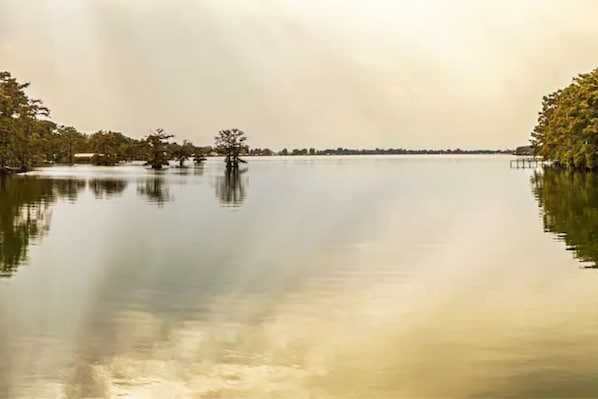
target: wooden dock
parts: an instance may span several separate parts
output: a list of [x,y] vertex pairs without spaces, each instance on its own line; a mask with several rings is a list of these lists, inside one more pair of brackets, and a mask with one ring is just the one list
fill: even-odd
[[545,163],[542,159],[531,157],[519,157],[510,161],[510,167],[514,169],[535,169],[545,164]]

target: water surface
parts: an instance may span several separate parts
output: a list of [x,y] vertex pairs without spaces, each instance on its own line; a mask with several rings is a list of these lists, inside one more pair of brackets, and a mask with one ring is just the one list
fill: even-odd
[[253,158],[240,176],[226,176],[219,161],[210,159],[204,167],[153,172],[138,166],[98,168],[84,166],[46,168],[31,175],[6,178],[0,186],[0,397],[282,398],[513,397],[597,396],[598,273],[592,268],[598,255],[598,181],[590,175],[510,169],[506,156],[374,156],[370,157],[317,157]]

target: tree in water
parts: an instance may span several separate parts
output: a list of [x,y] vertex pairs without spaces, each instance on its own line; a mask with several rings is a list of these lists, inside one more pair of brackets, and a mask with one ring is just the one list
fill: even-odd
[[195,150],[193,144],[185,140],[184,140],[182,145],[173,144],[173,149],[172,154],[175,160],[179,163],[179,167],[181,168],[185,167],[184,163],[192,156]]
[[100,165],[115,165],[123,161],[138,160],[146,160],[149,153],[147,141],[130,138],[118,132],[102,131],[89,135],[78,132],[72,127],[58,125],[49,119],[49,112],[40,100],[30,98],[27,94],[28,83],[20,83],[8,72],[0,71],[0,174],[26,171],[35,166],[56,162],[72,164],[74,160],[74,154],[78,152],[95,153],[94,163]]
[[219,152],[225,155],[226,171],[237,171],[239,167],[239,163],[247,163],[243,160],[240,157],[242,151],[247,149],[247,147],[244,143],[247,139],[244,132],[238,129],[234,129],[230,130],[221,130],[215,138],[216,147]]
[[175,136],[173,135],[168,135],[162,128],[158,128],[147,137],[146,140],[148,147],[147,164],[152,167],[152,169],[160,170],[164,165],[168,165],[168,160],[169,158],[166,146],[167,144],[167,140]]
[[206,157],[200,150],[196,150],[195,154],[193,156],[193,160],[196,165],[202,164],[206,159]]
[[128,147],[131,145],[133,140],[125,136],[121,132],[105,131],[99,131],[89,136],[88,142],[90,150],[95,153],[93,163],[97,165],[108,166],[113,166],[128,159],[126,152]]

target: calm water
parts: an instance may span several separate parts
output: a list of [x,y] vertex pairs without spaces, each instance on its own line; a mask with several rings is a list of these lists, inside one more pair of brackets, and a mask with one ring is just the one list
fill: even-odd
[[155,173],[134,165],[115,168],[76,167],[43,169],[34,176],[9,178],[0,181],[0,397],[81,398],[267,398],[528,397],[598,396],[598,271],[591,268],[598,255],[598,180],[591,176],[509,169],[509,157],[410,157],[323,157],[253,158],[239,178],[226,178],[219,161],[210,159],[204,167]]

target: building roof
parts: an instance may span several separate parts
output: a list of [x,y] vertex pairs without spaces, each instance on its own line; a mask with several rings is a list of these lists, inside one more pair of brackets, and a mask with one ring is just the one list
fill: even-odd
[[[90,158],[94,156],[97,155],[96,154],[97,153],[77,153],[72,156],[75,158]],[[101,156],[103,154],[97,154],[98,155],[100,155]]]

